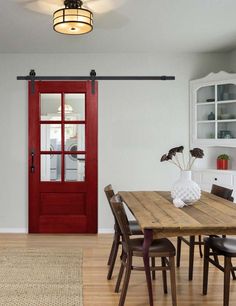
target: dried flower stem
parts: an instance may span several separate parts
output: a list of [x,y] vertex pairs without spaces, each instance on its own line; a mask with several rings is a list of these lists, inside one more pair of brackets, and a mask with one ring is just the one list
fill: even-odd
[[185,161],[185,157],[183,153],[182,154],[183,168],[184,170],[188,170],[186,168]]
[[[199,148],[194,148],[190,150],[189,151],[189,156],[187,164],[185,161],[185,157],[183,153],[184,147],[182,146],[178,146],[180,147],[175,147],[170,149],[169,152],[163,155],[160,160],[161,162],[168,161],[173,164],[177,166],[180,170],[191,170],[192,167],[194,163],[197,158],[203,158],[204,154],[203,150]],[[182,154],[182,158],[181,163],[178,156],[178,152]]]
[[182,169],[177,163],[172,160],[168,160],[168,162],[175,165],[180,169],[182,170]]
[[191,154],[189,152],[189,159],[187,164],[187,168],[185,169],[190,170],[190,165],[192,158]]
[[[177,154],[176,153],[175,158],[176,159],[178,166],[179,164],[179,168],[182,169],[181,165],[178,158]],[[183,156],[183,153],[182,154]]]
[[191,170],[193,164],[197,158],[196,156],[192,161],[189,167],[189,170]]

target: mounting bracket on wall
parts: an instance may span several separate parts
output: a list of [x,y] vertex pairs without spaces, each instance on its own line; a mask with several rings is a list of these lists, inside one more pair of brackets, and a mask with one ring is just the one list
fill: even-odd
[[24,76],[17,76],[17,80],[26,80],[31,81],[31,93],[33,94],[35,91],[35,81],[54,81],[58,80],[62,81],[65,80],[69,81],[78,80],[90,80],[92,83],[92,94],[95,94],[95,81],[98,80],[98,81],[103,80],[127,80],[125,81],[132,80],[159,80],[163,81],[170,80],[175,80],[175,76],[164,76],[166,75],[160,76],[97,76],[96,71],[92,69],[89,76],[36,76],[36,72],[32,69],[29,74],[30,75]]

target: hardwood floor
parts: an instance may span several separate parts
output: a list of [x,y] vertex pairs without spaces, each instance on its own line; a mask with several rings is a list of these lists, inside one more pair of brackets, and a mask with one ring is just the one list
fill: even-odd
[[[35,235],[13,234],[0,234],[0,249],[5,247],[22,248],[46,247],[65,248],[74,248],[78,247],[83,249],[84,258],[83,267],[84,295],[84,306],[109,306],[118,305],[119,295],[114,293],[114,288],[119,266],[119,261],[117,261],[113,277],[111,281],[107,281],[106,277],[107,271],[107,261],[112,239],[112,235],[103,234],[99,235]],[[202,267],[203,261],[199,256],[197,247],[195,253],[194,276],[193,281],[188,282],[188,248],[183,243],[181,266],[176,272],[178,306],[223,306],[223,273],[210,265],[208,296],[202,296]],[[131,278],[125,306],[148,306],[148,297],[144,272],[133,271]],[[169,291],[167,295],[163,293],[160,273],[157,273],[157,279],[153,283],[155,306],[167,306],[171,305],[171,300],[169,280],[168,274],[168,287]],[[230,305],[236,305],[236,281],[231,281],[230,298]],[[176,239],[173,239],[174,244],[176,245]]]

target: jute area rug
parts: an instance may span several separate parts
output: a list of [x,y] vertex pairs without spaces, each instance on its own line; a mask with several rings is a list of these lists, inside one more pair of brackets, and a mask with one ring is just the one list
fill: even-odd
[[0,306],[83,306],[82,287],[82,253],[81,249],[69,250],[47,248],[29,249],[4,249],[0,248]]

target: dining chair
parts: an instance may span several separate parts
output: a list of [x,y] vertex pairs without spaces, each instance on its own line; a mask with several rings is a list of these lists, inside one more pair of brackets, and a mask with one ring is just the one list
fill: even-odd
[[[123,237],[122,244],[123,252],[120,269],[115,289],[115,292],[119,292],[120,285],[123,277],[124,271],[125,269],[125,274],[122,288],[119,302],[119,306],[123,306],[125,302],[129,281],[132,270],[145,271],[144,266],[133,266],[133,257],[143,257],[143,238],[130,238],[130,229],[128,221],[122,201],[119,195],[117,195],[112,197],[111,201],[111,205],[115,215],[121,231]],[[172,297],[172,305],[175,306],[177,305],[176,291],[175,268],[175,248],[173,244],[167,239],[163,238],[153,240],[149,250],[149,258],[161,258],[161,266],[150,267],[150,271],[162,271],[163,287],[165,293],[167,293],[167,278],[166,271],[169,270],[170,272],[171,289]]]
[[[111,184],[108,184],[104,189],[106,196],[112,212],[114,219],[115,223],[114,226],[114,230],[113,241],[108,261],[109,268],[108,270],[107,279],[110,280],[112,276],[117,256],[119,247],[120,244],[121,246],[122,235],[121,231],[112,207],[110,202],[112,197],[115,195],[114,191]],[[143,235],[143,233],[137,221],[128,221],[129,226],[131,235]],[[153,278],[155,278],[155,276],[153,273]],[[155,264],[153,261],[153,265]]]
[[[198,241],[196,240],[196,236],[191,236],[190,235],[189,240],[184,237],[177,237],[177,267],[180,267],[181,251],[181,243],[182,241],[186,243],[189,247],[189,280],[193,280],[193,272],[194,256],[194,252],[195,246],[198,246],[199,248],[200,257],[202,258],[203,256],[201,246],[204,245],[204,241],[202,241],[202,238],[200,234],[198,237]],[[211,193],[215,195],[230,201],[233,203],[234,199],[232,195],[233,190],[220,186],[213,184],[212,186]],[[234,271],[232,274],[235,280],[235,276]],[[217,256],[215,256],[215,260],[217,261]],[[224,234],[223,237],[225,237]]]
[[[231,259],[236,257],[236,238],[208,237],[204,239],[204,257],[203,280],[203,295],[207,295],[208,285],[208,279],[209,263],[213,264],[216,267],[220,270],[224,272],[224,287],[223,302],[223,306],[229,306],[229,301],[230,279],[230,273],[235,272],[236,268],[233,267]],[[224,266],[220,265],[219,260],[215,261],[214,255],[216,254],[219,256],[224,256]],[[213,255],[213,258],[209,257]]]

